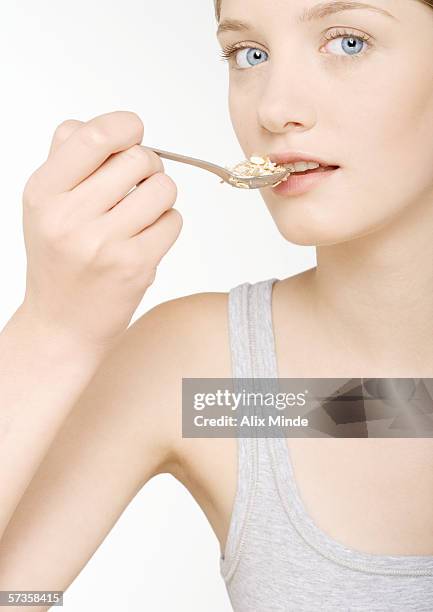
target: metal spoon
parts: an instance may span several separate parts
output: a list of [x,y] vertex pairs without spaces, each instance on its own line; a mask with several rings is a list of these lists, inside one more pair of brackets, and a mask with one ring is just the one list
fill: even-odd
[[221,183],[225,182],[234,187],[249,189],[263,188],[269,186],[275,186],[284,180],[291,173],[289,169],[282,172],[263,176],[249,177],[240,176],[223,167],[203,160],[165,151],[151,147],[147,147],[163,158],[188,164],[199,167],[215,174],[222,179]]

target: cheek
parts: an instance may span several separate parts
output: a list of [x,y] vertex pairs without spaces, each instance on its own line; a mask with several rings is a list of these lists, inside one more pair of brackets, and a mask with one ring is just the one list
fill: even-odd
[[257,140],[257,127],[256,100],[253,95],[249,95],[248,91],[236,89],[230,84],[229,93],[229,112],[232,125],[239,143],[245,155],[252,151],[256,151],[257,146],[261,144]]
[[337,97],[338,121],[337,131],[341,137],[339,146],[343,152],[341,159],[346,161],[344,189],[338,194],[356,205],[363,199],[364,223],[376,223],[433,192],[433,65],[428,59],[420,64],[420,55],[405,48],[390,63],[399,69],[390,69],[389,57],[379,57],[374,67],[368,65],[368,71],[358,71],[356,82],[345,94]]
[[377,135],[377,146],[389,155],[397,164],[408,163],[431,157],[433,153],[433,71],[429,69],[430,75],[421,72],[414,67],[406,67],[406,70],[400,70],[397,78],[390,78],[384,82],[378,101],[378,115],[373,121]]
[[406,60],[401,56],[398,74],[393,71],[387,71],[389,76],[383,79],[375,107],[370,108],[369,118],[364,116],[366,131],[366,141],[370,152],[365,152],[369,177],[366,181],[367,189],[376,195],[376,200],[382,196],[382,202],[398,209],[422,197],[433,188],[433,68],[427,62],[422,66],[416,63],[412,57],[409,62],[406,55]]

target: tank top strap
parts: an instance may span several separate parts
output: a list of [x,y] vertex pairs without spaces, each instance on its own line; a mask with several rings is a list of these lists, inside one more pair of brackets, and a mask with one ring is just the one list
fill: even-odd
[[[253,284],[246,282],[236,286],[230,290],[228,301],[229,331],[232,365],[233,391],[242,392],[245,387],[245,379],[268,378],[277,378],[277,369],[272,318],[272,287],[277,278],[270,278]],[[251,510],[259,487],[265,474],[269,485],[272,479],[268,478],[270,459],[265,439],[258,437],[258,432],[249,430],[251,437],[237,437],[238,458],[237,473],[237,488],[225,548],[220,558],[221,573],[225,580],[229,581],[235,572],[246,536]],[[244,408],[242,414],[252,416],[261,414],[260,407],[249,406]],[[267,391],[267,382],[255,385],[255,391]]]
[[270,278],[253,284],[246,282],[231,289],[229,295],[229,326],[232,361],[232,376],[240,378],[277,377],[277,370],[272,317],[272,291],[273,285],[277,278]]

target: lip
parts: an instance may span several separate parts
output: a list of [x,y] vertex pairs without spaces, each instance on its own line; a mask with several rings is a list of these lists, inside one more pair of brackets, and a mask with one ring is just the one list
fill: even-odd
[[269,154],[269,159],[273,162],[277,164],[285,164],[292,163],[298,161],[311,161],[319,163],[322,166],[339,166],[335,162],[324,159],[317,155],[313,153],[304,152],[298,151],[287,151],[285,152],[277,152]]
[[304,175],[300,174],[291,174],[286,180],[279,183],[274,187],[272,187],[272,191],[277,195],[294,196],[302,195],[325,181],[329,178],[338,174],[340,168],[331,169],[316,172],[308,173]]

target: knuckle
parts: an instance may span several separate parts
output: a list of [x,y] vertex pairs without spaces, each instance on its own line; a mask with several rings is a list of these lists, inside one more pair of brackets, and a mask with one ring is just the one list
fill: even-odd
[[141,119],[135,112],[129,111],[115,111],[102,116],[98,119],[103,123],[107,122],[111,124],[114,120],[117,125],[121,125],[123,129],[135,139],[133,140],[141,141],[144,134],[144,125]]
[[33,173],[25,184],[23,192],[23,205],[25,209],[39,209],[43,200],[41,196],[41,187],[39,179],[37,173]]
[[129,148],[122,153],[127,157],[131,159],[147,166],[151,163],[151,157],[148,151],[139,145],[137,144]]
[[164,167],[160,157],[155,153],[153,151],[138,144],[136,144],[122,152],[122,154],[139,163],[140,167],[141,167],[147,172],[160,172],[164,171]]
[[166,219],[168,228],[168,232],[171,237],[171,240],[175,241],[179,235],[182,229],[183,225],[183,218],[179,211],[175,209],[171,209],[166,212]]
[[98,263],[101,259],[101,255],[103,252],[103,244],[98,240],[94,237],[90,238],[92,239],[82,240],[77,239],[74,243],[76,246],[77,257],[82,261],[89,265],[92,265],[98,267]]
[[56,215],[50,215],[45,224],[44,233],[49,242],[54,250],[64,254],[67,258],[76,262],[81,266],[96,265],[103,246],[103,241],[101,235],[94,231],[93,226],[86,227],[78,226],[66,219],[64,215],[60,213]]
[[176,227],[182,228],[183,224],[183,218],[181,214],[177,209],[174,208],[169,211],[172,217],[173,223],[174,223]]
[[143,267],[142,263],[137,256],[132,257],[129,253],[128,255],[123,255],[119,262],[119,266],[118,270],[122,281],[131,282],[137,279],[142,275]]
[[162,159],[159,155],[155,153],[152,149],[141,146],[141,148],[147,152],[148,159],[151,166],[154,172],[164,172],[164,167]]
[[144,126],[139,116],[135,113],[128,111],[115,111],[98,117],[87,123],[81,132],[81,137],[84,144],[90,147],[99,146],[105,146],[112,141],[117,143],[121,141],[132,141],[137,143],[142,140],[144,131]]
[[144,279],[144,285],[146,289],[152,285],[156,279],[157,269],[156,267],[152,267],[149,271],[148,270]]
[[79,228],[77,232],[78,238],[76,241],[78,248],[83,254],[85,258],[97,264],[98,261],[105,261],[106,253],[108,252],[106,239],[103,233],[98,231],[99,227],[96,223],[91,223],[85,228]]
[[111,244],[98,244],[94,243],[89,248],[94,267],[100,272],[104,273],[108,272],[114,275],[116,279],[122,279],[131,277],[133,274],[134,263],[129,256],[122,252],[116,247]]
[[66,140],[74,130],[82,124],[82,122],[73,119],[69,119],[64,121],[57,126],[54,133],[54,139],[61,142]]
[[136,134],[138,139],[142,140],[144,133],[144,125],[142,121],[139,116],[135,113],[130,111],[123,111],[125,118],[128,122],[134,134]]
[[96,146],[105,145],[110,139],[110,133],[109,128],[101,122],[98,124],[87,125],[80,133],[80,137],[83,144],[87,146],[92,148]]
[[163,172],[158,172],[153,175],[155,180],[164,190],[167,194],[170,201],[174,203],[177,197],[177,186],[173,179],[169,176]]

